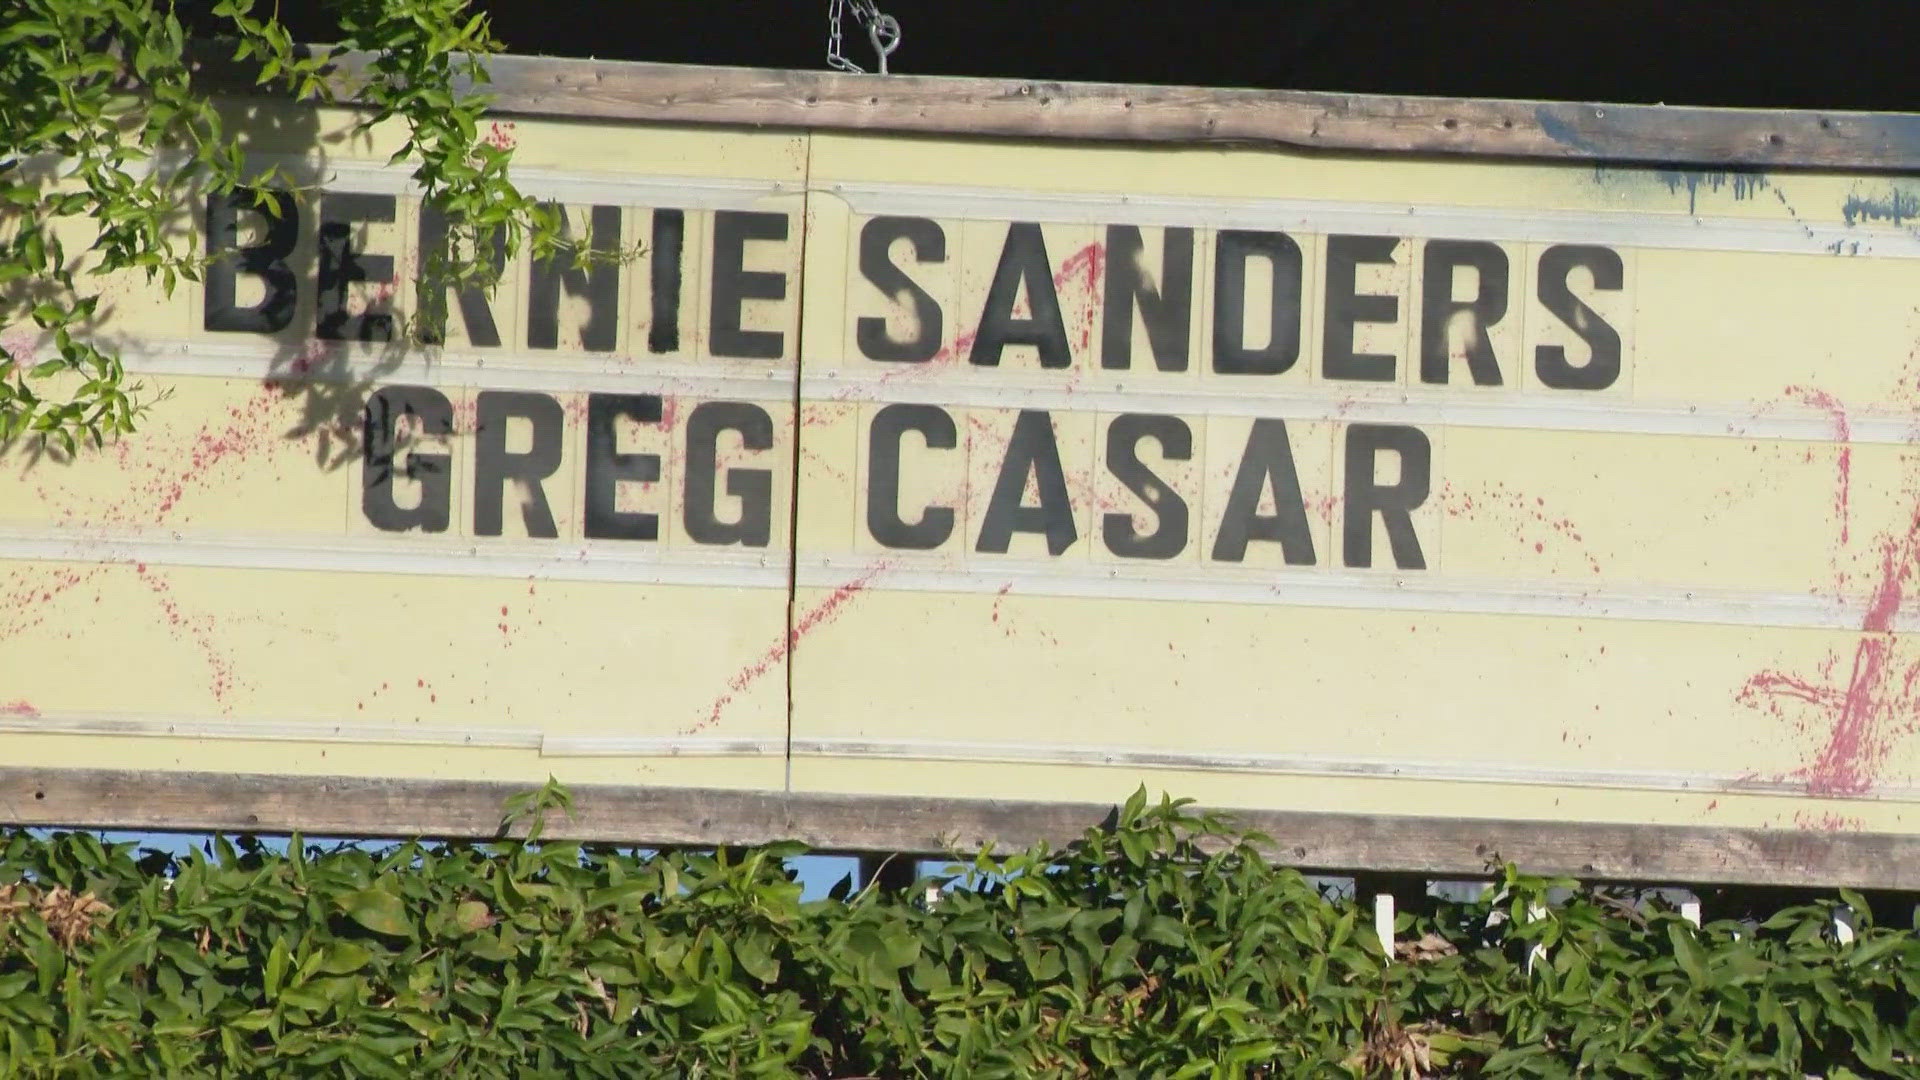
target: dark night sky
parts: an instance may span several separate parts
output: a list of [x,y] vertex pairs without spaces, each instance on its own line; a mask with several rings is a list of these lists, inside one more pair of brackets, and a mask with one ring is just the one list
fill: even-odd
[[[1912,3],[1879,8],[1843,2],[1652,0],[1213,0],[880,0],[905,28],[895,70],[918,73],[1420,94],[1756,106],[1920,110],[1920,63],[1916,63]],[[815,68],[823,66],[826,0],[491,0],[496,33],[513,51],[696,63]],[[863,39],[852,55],[871,55]]]
[[[1691,0],[1223,0],[880,0],[905,28],[894,70],[915,73],[1489,97],[1920,111],[1920,72],[1913,31],[1920,5],[1757,0],[1739,4]],[[492,13],[496,34],[512,52],[690,63],[823,68],[827,0],[477,0]],[[335,38],[308,14],[294,19],[307,41]],[[848,43],[850,56],[871,61],[862,34]]]

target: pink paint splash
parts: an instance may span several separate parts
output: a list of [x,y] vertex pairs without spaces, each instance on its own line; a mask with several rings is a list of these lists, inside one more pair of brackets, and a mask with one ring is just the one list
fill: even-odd
[[[1103,280],[1106,253],[1103,242],[1094,241],[1076,250],[1064,260],[1052,280],[1056,294],[1071,288],[1084,288],[1089,299],[1096,296]],[[924,363],[905,363],[893,365],[880,376],[878,382],[885,383],[952,362],[969,352],[978,335],[977,328],[959,334]],[[1099,317],[1098,303],[1090,303],[1069,332],[1079,329],[1079,347],[1083,352],[1090,349],[1093,331]],[[855,391],[851,387],[840,392],[839,399],[844,400]]]
[[[282,386],[269,379],[248,399],[230,406],[226,418],[203,425],[182,440],[180,434],[139,434],[110,443],[102,459],[120,472],[115,485],[69,486],[56,480],[36,485],[36,495],[63,526],[87,529],[109,528],[145,530],[191,522],[186,506],[190,495],[224,484],[231,464],[290,451],[305,454],[301,442],[284,436]],[[232,694],[239,685],[232,660],[216,645],[214,617],[184,612],[165,576],[136,562],[133,572],[159,603],[161,624],[176,636],[191,642],[207,663],[209,693],[224,712],[230,710]],[[46,604],[111,567],[95,566],[90,568],[19,572],[8,575],[0,601],[29,601],[0,605],[9,611],[0,621],[0,640],[40,625]]]
[[[1075,286],[1082,288],[1089,302],[1079,317],[1079,347],[1084,352],[1091,349],[1093,332],[1100,318],[1101,309],[1097,301],[1103,278],[1106,252],[1102,243],[1094,242],[1083,247],[1067,258],[1053,280],[1056,291]],[[1083,281],[1075,283],[1074,277],[1082,277]]]
[[[1900,614],[1910,582],[1920,564],[1920,516],[1904,535],[1896,531],[1878,538],[1878,567],[1861,617],[1860,634],[1850,657],[1829,653],[1812,676],[1769,670],[1756,673],[1737,691],[1735,700],[1816,736],[1817,747],[1807,765],[1791,775],[1804,781],[1810,796],[1861,796],[1872,791],[1896,743],[1920,729],[1920,661],[1896,661],[1894,623]],[[1834,508],[1841,521],[1840,542],[1843,547],[1850,541],[1850,422],[1847,407],[1828,392],[1795,385],[1786,389],[1787,396],[1830,415],[1839,449]],[[1849,575],[1836,569],[1836,584],[1844,589]]]
[[1514,490],[1499,482],[1493,482],[1473,491],[1447,483],[1442,485],[1437,503],[1442,513],[1454,518],[1499,515],[1509,518],[1515,542],[1537,554],[1545,554],[1549,547],[1572,546],[1591,574],[1599,575],[1603,566],[1585,542],[1579,526],[1569,518],[1553,513],[1543,497]]
[[1826,410],[1832,421],[1834,437],[1840,444],[1837,460],[1837,479],[1835,495],[1835,509],[1840,521],[1840,541],[1843,546],[1850,541],[1850,500],[1851,436],[1849,415],[1843,405],[1829,393],[1813,388],[1790,386],[1785,391],[1788,396],[1797,399],[1807,406]]
[[499,150],[513,150],[517,144],[517,139],[513,132],[516,125],[510,121],[490,123],[488,131],[482,138],[482,143]]
[[1833,813],[1814,815],[1801,810],[1792,815],[1792,823],[1802,830],[1831,832],[1858,831],[1864,828],[1864,821],[1857,817],[1849,817]]
[[163,575],[141,563],[135,563],[135,571],[141,582],[152,592],[160,606],[167,626],[175,631],[176,636],[184,636],[196,646],[209,670],[208,690],[223,714],[232,714],[230,696],[238,685],[233,662],[220,651],[213,638],[216,621],[212,616],[186,614],[172,595],[172,586]]
[[1841,656],[1829,653],[1813,677],[1771,670],[1757,672],[1736,692],[1735,701],[1796,725],[1803,732],[1820,731],[1820,745],[1809,764],[1791,775],[1803,780],[1810,796],[1862,796],[1872,790],[1894,745],[1920,727],[1920,662],[1896,663],[1894,624],[1901,611],[1910,582],[1920,564],[1920,529],[1910,528],[1905,535],[1884,536],[1879,543],[1879,564],[1874,585],[1861,618],[1860,636],[1844,666],[1844,678],[1837,677],[1844,663]]
[[29,719],[37,719],[42,715],[36,707],[26,700],[16,700],[10,703],[0,704],[0,714],[17,716]]
[[855,578],[841,585],[816,604],[793,617],[786,638],[769,649],[761,656],[738,671],[729,679],[726,690],[716,698],[705,718],[682,731],[682,736],[695,734],[717,723],[736,695],[777,668],[784,668],[794,649],[806,636],[836,618],[843,608],[890,567],[883,562],[872,565]]
[[10,359],[19,365],[15,380],[16,386],[24,376],[23,371],[35,362],[42,335],[40,331],[28,328],[20,328],[0,336],[0,363]]
[[[1023,632],[1009,615],[1003,622],[1003,602],[1013,587],[1010,581],[997,590],[990,614],[990,621],[1001,628],[1002,635],[1012,640],[1021,636]],[[1049,646],[1058,647],[1061,643],[1056,636],[1044,630],[1032,631],[1039,639]],[[1171,642],[1168,647],[1172,649]]]
[[0,642],[42,626],[47,617],[46,607],[58,598],[81,585],[96,578],[101,567],[71,568],[36,568],[12,569],[0,583]]

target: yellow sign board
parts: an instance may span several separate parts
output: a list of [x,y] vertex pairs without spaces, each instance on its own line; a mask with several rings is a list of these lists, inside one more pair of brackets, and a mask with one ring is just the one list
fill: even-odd
[[1218,805],[1281,810],[1907,833],[1920,829],[1920,661],[1907,594],[1918,587],[1920,256],[1906,188],[1882,177],[1702,173],[1481,161],[503,120],[523,189],[557,203],[607,258],[587,267],[517,260],[494,295],[449,293],[444,341],[413,341],[413,271],[446,233],[388,157],[394,136],[261,136],[253,151],[312,182],[301,190],[209,199],[194,215],[216,267],[169,297],[137,280],[112,281],[104,335],[158,398],[139,433],[67,462],[21,442],[0,458],[0,736],[9,766],[634,784],[953,797],[1108,800],[1142,782]]

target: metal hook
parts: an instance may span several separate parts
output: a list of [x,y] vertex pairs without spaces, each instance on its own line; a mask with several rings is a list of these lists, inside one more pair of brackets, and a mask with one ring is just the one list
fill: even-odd
[[890,14],[876,12],[868,24],[869,39],[879,58],[878,74],[888,74],[888,56],[898,48],[903,34],[898,20]]

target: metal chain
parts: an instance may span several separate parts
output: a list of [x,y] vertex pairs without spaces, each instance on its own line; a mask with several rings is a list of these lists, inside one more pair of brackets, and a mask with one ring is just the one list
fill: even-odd
[[900,45],[902,31],[897,19],[878,10],[875,0],[829,0],[827,63],[834,69],[852,73],[864,73],[864,69],[846,57],[843,45],[843,15],[850,11],[854,18],[866,28],[869,40],[878,57],[878,74],[889,74],[888,58]]

